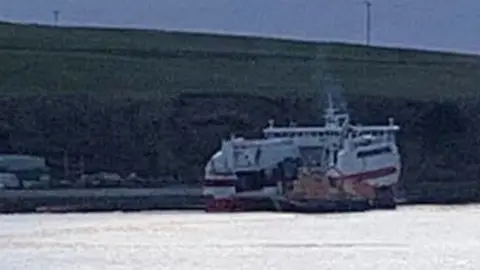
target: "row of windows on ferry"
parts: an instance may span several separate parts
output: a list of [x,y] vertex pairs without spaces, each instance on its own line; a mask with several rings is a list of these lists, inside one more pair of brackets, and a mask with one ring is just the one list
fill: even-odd
[[[301,137],[306,136],[313,137],[334,136],[339,136],[341,132],[333,131],[326,131],[324,132],[270,132],[266,133],[267,138],[268,137]],[[393,135],[395,131],[364,131],[362,132],[354,132],[352,136],[354,137],[366,135],[379,136],[389,135]]]
[[[376,149],[365,150],[357,152],[356,156],[359,158],[364,158],[377,156],[382,154],[391,153],[393,152],[392,148],[388,146],[384,146],[386,147],[374,148]],[[306,159],[307,159],[309,164],[311,165],[315,165],[317,166],[321,164],[320,160],[322,159],[321,156],[314,156],[311,152],[309,156],[308,154]],[[337,153],[339,153],[335,151],[333,155],[333,161],[336,165],[337,163]],[[328,148],[326,151],[327,155],[329,154]]]

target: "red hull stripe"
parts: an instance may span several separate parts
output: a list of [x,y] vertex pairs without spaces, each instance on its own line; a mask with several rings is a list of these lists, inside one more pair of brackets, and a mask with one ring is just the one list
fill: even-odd
[[212,175],[219,176],[231,177],[233,176],[234,178],[234,174],[230,173],[214,172],[216,173],[212,173]]
[[236,184],[236,180],[204,180],[204,186],[207,187],[234,187]]
[[335,177],[329,177],[329,179],[334,180],[341,180],[339,179],[346,180],[354,180],[361,181],[369,179],[374,179],[384,177],[393,174],[397,172],[397,168],[392,166],[393,167],[388,167],[370,171],[353,174]]

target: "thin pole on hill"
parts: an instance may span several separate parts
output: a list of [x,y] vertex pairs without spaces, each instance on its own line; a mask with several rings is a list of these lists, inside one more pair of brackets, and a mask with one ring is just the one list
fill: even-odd
[[53,10],[52,14],[53,12],[53,15],[54,25],[58,25],[59,18],[60,12],[59,10]]
[[364,3],[366,7],[366,19],[365,23],[366,31],[366,45],[370,45],[371,33],[371,8],[372,4],[370,1],[366,0]]

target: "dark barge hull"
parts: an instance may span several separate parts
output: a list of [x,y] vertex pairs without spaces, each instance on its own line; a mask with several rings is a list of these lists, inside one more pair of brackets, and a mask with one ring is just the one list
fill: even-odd
[[206,202],[206,212],[255,212],[257,211],[272,212],[305,213],[324,213],[347,212],[357,212],[378,209],[396,209],[396,204],[384,204],[367,200],[353,200],[349,199],[339,200],[316,200],[312,199],[306,200],[290,200],[282,198],[229,198],[227,199],[217,200],[207,199]]
[[373,209],[372,205],[370,204],[368,200],[319,200],[297,201],[278,201],[278,203],[282,212],[309,213],[323,213],[346,212],[354,212],[365,211]]

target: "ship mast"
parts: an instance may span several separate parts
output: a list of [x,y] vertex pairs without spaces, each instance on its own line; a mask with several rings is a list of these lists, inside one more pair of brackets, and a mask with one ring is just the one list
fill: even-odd
[[332,93],[332,89],[329,89],[326,94],[327,94],[327,98],[328,104],[324,114],[325,122],[325,127],[331,131],[328,132],[325,150],[324,154],[329,166],[330,167],[335,165],[337,159],[336,156],[343,145],[346,138],[348,136],[349,116],[346,110],[341,110],[340,108],[336,108],[333,100]]
[[335,128],[340,128],[345,129],[349,124],[349,116],[347,112],[343,112],[338,109],[336,109],[333,100],[332,95],[330,91],[327,92],[327,97],[328,105],[325,111],[324,115],[326,127]]

